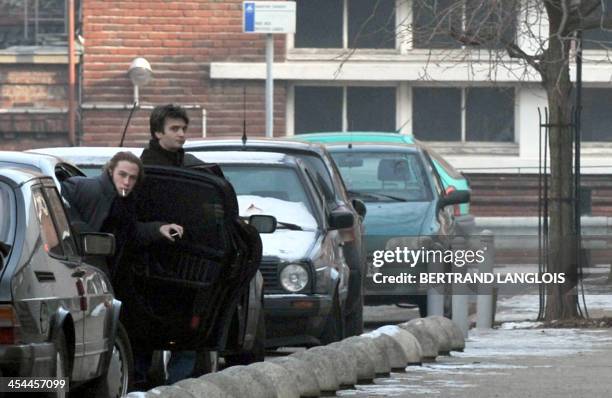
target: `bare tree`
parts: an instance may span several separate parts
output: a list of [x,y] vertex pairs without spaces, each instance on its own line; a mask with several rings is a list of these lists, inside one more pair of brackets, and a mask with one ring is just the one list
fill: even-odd
[[549,285],[545,314],[546,320],[574,318],[578,316],[576,285],[577,265],[575,259],[576,244],[574,223],[572,163],[573,159],[573,139],[570,127],[572,116],[570,66],[576,31],[608,27],[610,22],[606,12],[605,0],[410,0],[412,14],[396,28],[400,39],[410,41],[412,48],[422,48],[431,50],[429,59],[438,62],[443,59],[483,64],[483,53],[490,66],[491,80],[496,80],[494,75],[499,68],[507,68],[518,74],[539,76],[542,86],[547,94],[550,122],[551,185],[550,190],[550,259],[549,272],[565,272],[569,277],[564,285]]
[[[434,80],[429,74],[429,66],[445,64],[453,65],[488,66],[489,79],[494,82],[498,72],[504,69],[519,80],[539,80],[547,95],[549,113],[550,185],[549,272],[566,273],[566,283],[548,286],[545,313],[546,320],[574,318],[578,316],[577,286],[577,242],[574,223],[573,183],[572,84],[570,77],[570,68],[576,43],[576,32],[612,28],[612,14],[608,15],[608,6],[612,6],[612,0],[401,0],[401,7],[412,10],[397,26],[393,24],[395,13],[386,17],[378,15],[379,5],[393,0],[374,0],[372,15],[363,24],[351,42],[349,51],[343,56],[339,71],[359,46],[360,38],[376,36],[395,35],[398,40],[414,49],[426,49],[430,52],[421,78]],[[368,26],[368,21],[375,19],[387,22],[375,27]],[[610,43],[597,42],[602,49],[610,49]]]

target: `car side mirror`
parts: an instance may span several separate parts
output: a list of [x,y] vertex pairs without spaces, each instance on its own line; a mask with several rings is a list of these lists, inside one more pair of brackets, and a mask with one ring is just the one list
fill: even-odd
[[330,229],[332,230],[348,228],[352,227],[355,221],[353,213],[348,211],[340,210],[336,210],[331,212],[328,221]]
[[365,217],[367,210],[365,203],[362,200],[358,199],[352,199],[352,203],[354,208],[358,214],[362,217]]
[[83,249],[84,255],[97,256],[112,256],[115,252],[115,237],[113,234],[99,233],[84,233],[80,235]]
[[276,231],[277,225],[277,221],[274,216],[266,215],[253,215],[249,217],[249,224],[255,228],[259,233],[272,233]]
[[447,206],[452,205],[464,203],[468,203],[470,200],[470,191],[466,190],[456,190],[440,198],[438,202],[438,208],[441,209]]

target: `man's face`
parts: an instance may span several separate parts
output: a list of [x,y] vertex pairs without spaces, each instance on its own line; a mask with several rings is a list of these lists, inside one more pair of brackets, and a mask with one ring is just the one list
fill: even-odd
[[182,148],[184,144],[187,125],[183,119],[177,118],[166,118],[164,124],[164,132],[155,132],[155,135],[158,139],[161,147],[169,151],[175,152]]
[[120,196],[126,196],[130,194],[137,182],[139,174],[139,168],[137,164],[127,161],[122,160],[118,162],[116,166],[112,172],[112,180]]

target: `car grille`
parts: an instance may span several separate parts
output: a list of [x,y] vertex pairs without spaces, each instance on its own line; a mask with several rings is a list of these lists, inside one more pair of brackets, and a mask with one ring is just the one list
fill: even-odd
[[275,293],[288,293],[280,286],[279,279],[278,269],[279,261],[276,259],[267,258],[263,257],[262,261],[259,269],[263,277],[264,283],[264,294]]

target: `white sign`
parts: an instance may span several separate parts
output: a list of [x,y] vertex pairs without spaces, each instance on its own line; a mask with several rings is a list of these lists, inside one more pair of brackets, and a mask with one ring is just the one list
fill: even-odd
[[278,33],[282,34],[289,33],[295,33],[296,27],[296,2],[292,1],[243,1],[243,31],[246,33]]

